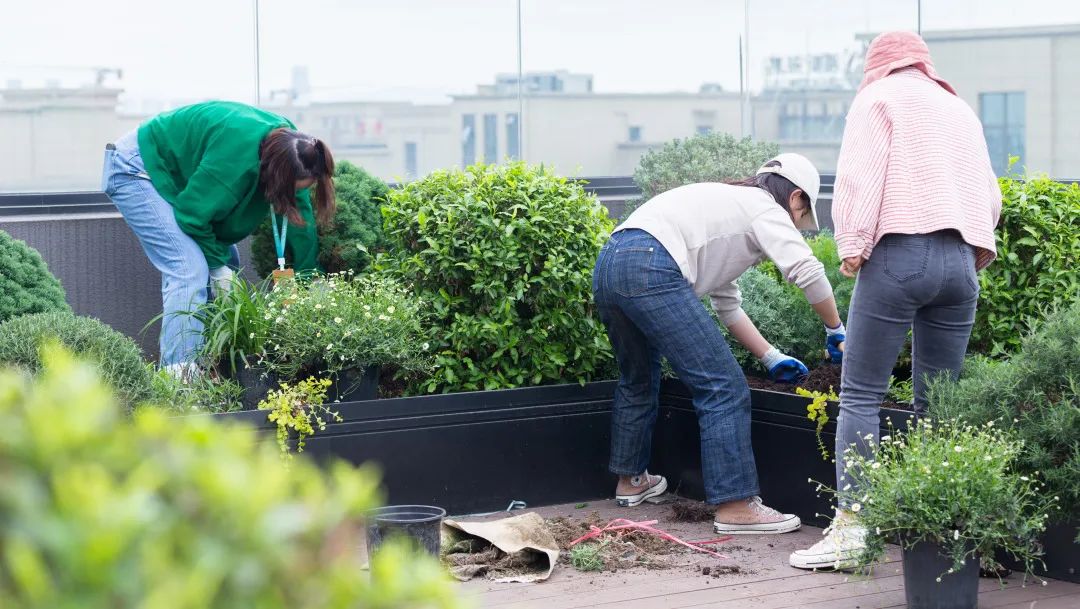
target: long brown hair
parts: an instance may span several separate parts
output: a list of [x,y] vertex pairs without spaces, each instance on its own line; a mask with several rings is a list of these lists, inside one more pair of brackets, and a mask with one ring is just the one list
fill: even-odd
[[333,178],[334,161],[330,151],[322,140],[287,128],[279,128],[270,132],[261,142],[259,151],[260,165],[260,186],[275,212],[287,216],[291,223],[301,226],[305,224],[296,204],[296,181],[314,178],[315,184],[312,199],[317,222],[325,227],[332,219],[336,209]]
[[[775,173],[763,173],[738,180],[724,182],[725,184],[760,188],[772,196],[781,207],[790,214],[790,195],[799,188],[788,179]],[[803,191],[800,196],[804,204],[809,207],[810,203],[809,196]],[[765,167],[782,166],[779,161],[774,160],[766,163]]]

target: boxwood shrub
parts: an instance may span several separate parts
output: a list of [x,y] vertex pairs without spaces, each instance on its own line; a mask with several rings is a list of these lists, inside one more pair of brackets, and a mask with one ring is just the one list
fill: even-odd
[[412,389],[430,392],[504,388],[560,382],[584,382],[611,374],[611,350],[602,325],[594,313],[590,278],[598,252],[613,227],[604,208],[577,183],[559,177],[546,168],[512,163],[499,166],[476,165],[463,171],[439,171],[390,193],[383,211],[387,249],[375,266],[404,280],[431,309],[434,327],[431,333],[437,368],[432,376],[414,384]]
[[70,311],[63,288],[60,283],[49,271],[46,264],[39,253],[24,242],[13,238],[6,232],[0,230],[0,323],[22,315],[55,311]]
[[[374,253],[381,245],[382,238],[380,206],[385,199],[389,189],[386,183],[346,160],[336,164],[334,180],[337,210],[333,223],[329,226],[319,228],[319,263],[327,273],[360,272],[368,268]],[[267,277],[277,267],[271,223],[268,218],[253,235],[252,246],[253,265],[260,277]],[[287,264],[291,264],[291,254],[286,251]]]
[[133,340],[94,318],[76,316],[65,311],[22,316],[0,324],[0,365],[16,366],[36,375],[42,369],[41,346],[52,338],[74,353],[97,366],[103,378],[130,409],[152,396],[152,374],[143,359],[141,351]]

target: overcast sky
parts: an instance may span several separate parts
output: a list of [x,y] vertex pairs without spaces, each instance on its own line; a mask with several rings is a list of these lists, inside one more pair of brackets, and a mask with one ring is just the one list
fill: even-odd
[[[398,99],[437,103],[449,94],[473,92],[477,84],[492,82],[495,73],[517,71],[517,0],[259,0],[260,72],[263,94],[289,86],[293,65],[307,66],[316,99]],[[92,81],[94,66],[122,68],[125,106],[138,111],[211,97],[254,102],[254,0],[0,0],[0,86],[14,78],[31,87],[53,78],[68,86]],[[738,45],[745,26],[742,0],[523,0],[523,54],[525,71],[563,69],[592,74],[597,92],[696,90],[703,82],[716,82],[733,91],[739,87]],[[915,0],[750,0],[750,62],[752,87],[760,82],[765,56],[857,49],[854,33],[917,28],[918,8]],[[922,0],[923,30],[1000,27],[1080,22],[1080,0]]]

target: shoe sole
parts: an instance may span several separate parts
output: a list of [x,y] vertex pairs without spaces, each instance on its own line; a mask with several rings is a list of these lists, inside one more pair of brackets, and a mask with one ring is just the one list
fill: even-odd
[[661,476],[660,482],[639,494],[635,495],[616,495],[616,504],[620,507],[635,507],[648,499],[662,494],[666,491],[668,486],[666,478]]
[[823,558],[810,558],[806,560],[797,561],[795,556],[789,556],[789,565],[794,568],[806,570],[835,571],[847,571],[852,570],[858,567],[858,562],[853,558],[847,558],[836,561],[835,555],[830,561]]
[[756,535],[779,534],[793,532],[797,530],[801,527],[801,520],[794,516],[788,519],[774,523],[748,524],[741,525],[737,524],[727,524],[714,521],[714,532],[718,534],[739,535]]

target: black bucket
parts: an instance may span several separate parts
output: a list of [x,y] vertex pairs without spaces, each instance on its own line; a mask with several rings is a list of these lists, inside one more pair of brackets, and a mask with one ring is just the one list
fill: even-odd
[[404,537],[410,540],[417,546],[433,556],[439,556],[441,543],[441,525],[447,511],[436,506],[413,505],[379,507],[368,514],[367,535],[367,550],[369,558],[375,554],[387,538]]
[[343,370],[331,379],[332,383],[328,391],[328,401],[337,401],[341,402],[373,400],[378,397],[378,389],[380,366],[370,366],[365,368],[351,368]]
[[975,557],[968,557],[964,566],[959,572],[947,573],[953,563],[952,558],[943,555],[942,549],[939,545],[929,542],[920,542],[909,548],[903,548],[903,570],[906,600],[909,609],[972,609],[977,607],[977,600],[979,580],[979,559]]

